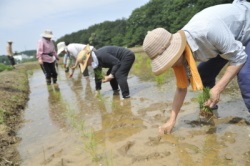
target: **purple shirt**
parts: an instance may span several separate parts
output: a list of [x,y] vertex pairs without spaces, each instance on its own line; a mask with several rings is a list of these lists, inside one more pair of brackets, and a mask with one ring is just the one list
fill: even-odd
[[47,40],[44,38],[43,38],[38,41],[37,54],[37,58],[38,60],[42,60],[43,62],[52,63],[54,62],[56,58],[59,58],[56,52],[54,44],[52,40]]

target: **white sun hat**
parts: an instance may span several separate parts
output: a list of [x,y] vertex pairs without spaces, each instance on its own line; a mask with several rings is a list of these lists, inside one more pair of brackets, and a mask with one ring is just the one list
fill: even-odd
[[53,32],[50,30],[46,30],[40,35],[43,37],[48,38],[52,38],[53,36]]
[[59,42],[57,45],[57,51],[58,49],[57,54],[59,55],[62,51],[66,50],[66,46],[65,42]]

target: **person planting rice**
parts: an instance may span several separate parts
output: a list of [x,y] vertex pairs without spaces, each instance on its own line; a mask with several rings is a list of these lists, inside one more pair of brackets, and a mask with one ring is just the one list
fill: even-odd
[[[58,55],[62,53],[64,54],[64,60],[63,58],[64,68],[66,68],[65,72],[69,72],[69,67],[75,65],[78,54],[87,46],[85,44],[77,43],[59,42],[57,45],[57,49],[58,49],[57,53]],[[89,77],[89,72],[87,66],[83,73],[83,76],[87,78]],[[74,73],[74,69],[73,68],[69,76],[70,78],[72,77]],[[92,46],[90,46],[91,51],[96,49]]]
[[[122,99],[126,99],[130,98],[130,93],[128,84],[127,79],[129,72],[135,60],[135,56],[133,52],[126,48],[115,46],[105,46],[100,48],[96,50],[91,50],[89,45],[87,45],[79,54],[77,57],[76,64],[71,69],[75,69],[79,64],[82,74],[87,66],[92,66],[94,70],[95,74],[96,93],[99,94],[101,87],[102,83],[109,82],[111,86],[113,91],[113,95],[119,95],[119,87],[120,87],[122,94]],[[102,68],[108,68],[108,70],[105,76],[102,76]]]
[[[148,32],[143,42],[143,49],[152,61],[152,70],[155,75],[160,75],[170,68],[173,68],[176,78],[177,87],[172,106],[170,118],[166,123],[159,127],[159,134],[171,133],[176,121],[179,111],[183,104],[187,92],[187,88],[190,82],[193,90],[202,90],[204,86],[210,88],[209,94],[210,98],[203,104],[211,108],[216,107],[220,99],[220,94],[232,79],[237,75],[238,79],[238,83],[246,106],[250,113],[250,58],[247,58],[250,53],[250,3],[244,0],[236,0],[231,4],[223,4],[209,7],[196,14],[183,28],[176,33],[172,34],[163,28],[157,28]],[[228,62],[228,64],[224,73],[220,80],[216,82],[215,79],[221,70]],[[201,61],[197,68],[194,60]]]

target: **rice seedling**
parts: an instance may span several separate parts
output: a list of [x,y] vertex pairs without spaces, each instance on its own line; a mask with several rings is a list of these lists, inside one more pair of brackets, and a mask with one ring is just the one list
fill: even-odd
[[[80,134],[82,140],[83,146],[84,151],[90,155],[92,159],[92,161],[96,163],[101,162],[104,160],[103,162],[105,162],[109,161],[107,166],[113,165],[112,164],[112,159],[110,156],[109,158],[107,154],[101,154],[99,147],[100,142],[98,142],[94,133],[93,129],[87,129],[87,127],[85,125],[85,121],[83,120],[79,120],[76,111],[67,107],[67,109],[65,113],[65,117],[66,116],[68,120],[70,125]],[[101,100],[101,99],[103,100],[100,95],[99,99]]]
[[207,88],[204,88],[202,92],[198,94],[197,99],[197,100],[199,104],[200,111],[200,115],[206,118],[211,118],[213,116],[213,112],[211,108],[207,106],[204,105],[204,104],[210,97],[210,93],[209,95],[210,88],[206,87]]

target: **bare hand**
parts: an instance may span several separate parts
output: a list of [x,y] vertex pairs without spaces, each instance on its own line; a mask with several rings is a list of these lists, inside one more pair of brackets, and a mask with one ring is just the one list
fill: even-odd
[[74,70],[76,70],[74,69],[78,66],[74,65],[76,66],[72,66],[71,69]]
[[73,77],[73,73],[72,72],[69,76],[69,78],[72,78]]
[[215,106],[219,101],[220,97],[220,93],[215,89],[213,87],[210,91],[210,100],[209,98],[207,102],[206,100],[205,106],[207,106],[211,108]]
[[112,74],[109,75],[104,77],[104,79],[102,81],[103,83],[108,82],[114,78]]
[[38,60],[39,64],[41,64],[42,66],[43,62],[42,60]]

